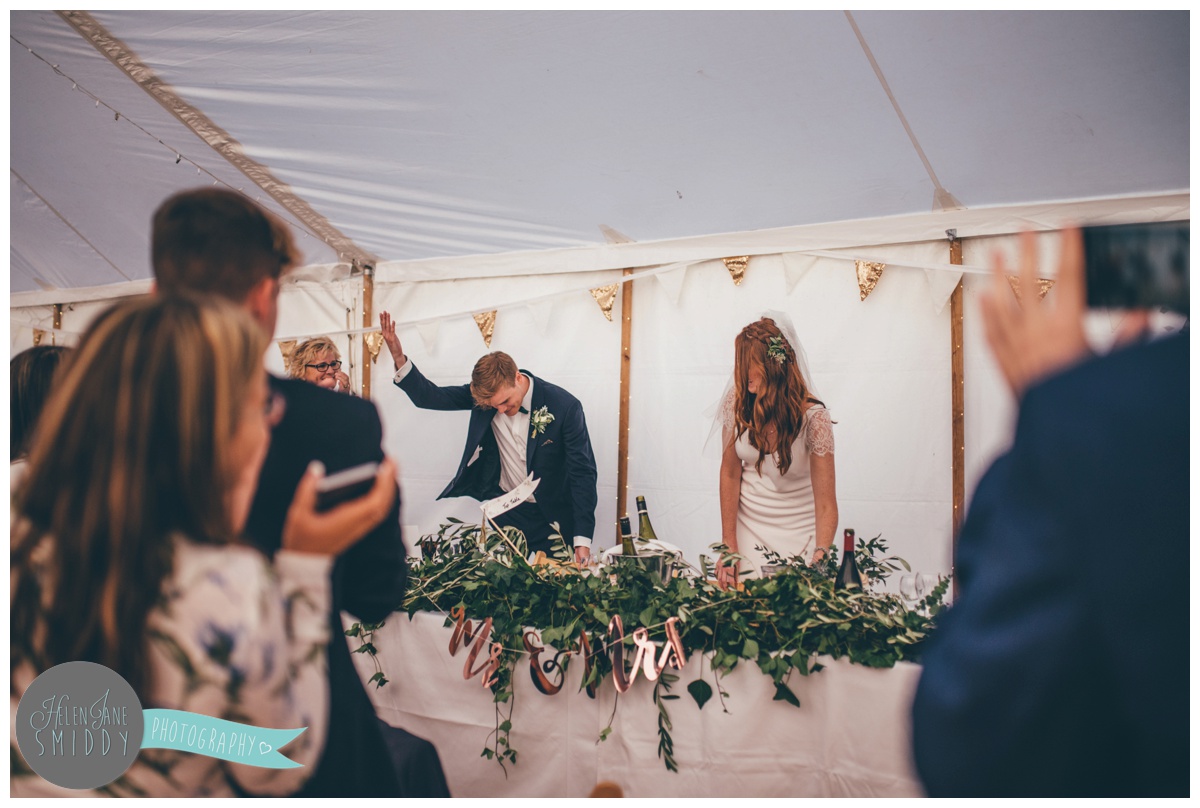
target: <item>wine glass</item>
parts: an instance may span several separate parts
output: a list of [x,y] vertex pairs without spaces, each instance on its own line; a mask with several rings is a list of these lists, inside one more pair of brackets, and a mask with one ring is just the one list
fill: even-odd
[[900,577],[900,594],[904,601],[911,604],[920,599],[920,595],[918,591],[918,576],[914,574],[905,574]]
[[921,587],[923,590],[923,597],[928,597],[940,583],[940,576],[936,574],[919,574],[918,577],[921,583]]

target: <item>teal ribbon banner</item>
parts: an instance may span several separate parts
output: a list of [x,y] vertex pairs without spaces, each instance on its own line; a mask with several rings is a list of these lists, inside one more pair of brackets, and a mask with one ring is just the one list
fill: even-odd
[[144,735],[141,748],[161,748],[195,753],[218,759],[264,768],[279,769],[294,768],[302,766],[276,751],[297,737],[308,728],[280,729],[262,728],[184,711],[168,709],[145,709],[144,714]]

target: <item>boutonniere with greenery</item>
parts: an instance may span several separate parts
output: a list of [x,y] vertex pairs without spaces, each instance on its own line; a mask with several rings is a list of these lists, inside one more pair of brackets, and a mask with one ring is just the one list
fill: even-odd
[[549,424],[555,420],[555,416],[548,412],[547,406],[543,406],[530,415],[531,434],[530,438],[533,439],[545,431]]

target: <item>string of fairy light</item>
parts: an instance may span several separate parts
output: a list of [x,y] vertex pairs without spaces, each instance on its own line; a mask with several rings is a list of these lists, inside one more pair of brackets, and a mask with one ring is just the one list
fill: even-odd
[[[96,108],[102,107],[113,114],[114,122],[124,122],[174,156],[176,166],[185,163],[195,169],[197,174],[210,180],[214,184],[245,195],[245,186],[234,186],[194,159],[185,154],[183,149],[175,147],[127,115],[15,36],[10,34],[10,39],[64,80],[71,82],[72,90],[81,93],[94,102]],[[464,311],[397,323],[405,327],[418,327],[461,317],[515,309],[569,295],[600,288],[588,285],[524,299],[480,310]],[[618,285],[678,270],[685,270],[696,264],[721,259],[703,259],[654,267],[612,280],[610,284]],[[985,274],[989,271],[983,267],[911,264],[878,261],[889,266]],[[27,181],[10,168],[11,173],[46,205],[49,210],[74,232],[79,233],[64,216]],[[829,251],[813,250],[798,253],[804,255],[856,262],[874,260]],[[315,233],[288,212],[283,217],[306,238],[311,237],[328,243],[328,239]],[[376,327],[328,332],[322,332],[330,336],[353,336],[377,332]],[[112,261],[80,234],[81,238],[104,260],[112,266]],[[277,342],[303,339],[310,335],[280,337]],[[74,332],[56,329],[61,336],[79,336]],[[260,194],[254,199],[261,204],[262,199]],[[113,265],[124,278],[128,276]]]
[[[10,39],[48,67],[57,75],[66,80],[71,82],[73,91],[81,93],[93,101],[98,110],[101,106],[112,113],[114,122],[124,122],[162,147],[175,157],[174,164],[179,165],[183,163],[195,168],[197,175],[211,179],[213,185],[218,185],[245,195],[245,186],[234,186],[211,171],[197,161],[186,155],[182,149],[171,146],[166,141],[123,113],[63,70],[12,34]],[[327,242],[328,240],[313,232],[291,215],[285,215],[285,219],[306,237],[310,237]],[[36,194],[36,190],[22,179],[23,184]],[[262,200],[261,195],[257,195],[254,200],[261,204]],[[55,211],[61,220],[63,217]]]

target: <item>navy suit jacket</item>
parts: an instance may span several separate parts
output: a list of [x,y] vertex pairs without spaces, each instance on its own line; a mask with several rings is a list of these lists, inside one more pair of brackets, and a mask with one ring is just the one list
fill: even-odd
[[931,796],[1187,796],[1189,785],[1189,336],[1185,333],[1086,362],[1029,390],[1022,402],[1012,449],[991,467],[978,486],[960,537],[955,571],[960,592],[923,654],[924,668],[913,706],[914,754],[921,778]]
[[[527,441],[527,472],[532,471],[541,481],[533,496],[547,522],[558,522],[562,535],[569,545],[573,536],[593,537],[597,499],[597,470],[581,403],[564,389],[522,370],[533,382],[531,413],[545,406],[554,419],[545,430]],[[469,496],[482,501],[504,494],[500,486],[500,455],[491,426],[496,410],[477,408],[471,395],[469,384],[439,387],[423,376],[414,364],[398,385],[418,408],[437,410],[471,410],[466,441],[457,473],[438,498]]]
[[[390,513],[377,527],[336,559],[332,573],[331,641],[328,650],[330,689],[330,713],[325,749],[302,796],[405,796],[398,777],[394,772],[391,755],[362,680],[353,663],[341,621],[340,610],[346,610],[363,622],[381,622],[403,603],[407,569],[399,522],[399,494]],[[366,462],[382,460],[382,429],[377,409],[370,401],[326,390],[308,382],[271,377],[272,389],[284,395],[286,407],[282,421],[275,427],[245,531],[254,544],[271,556],[280,548],[283,522],[299,481],[311,460],[321,460],[329,473]]]

